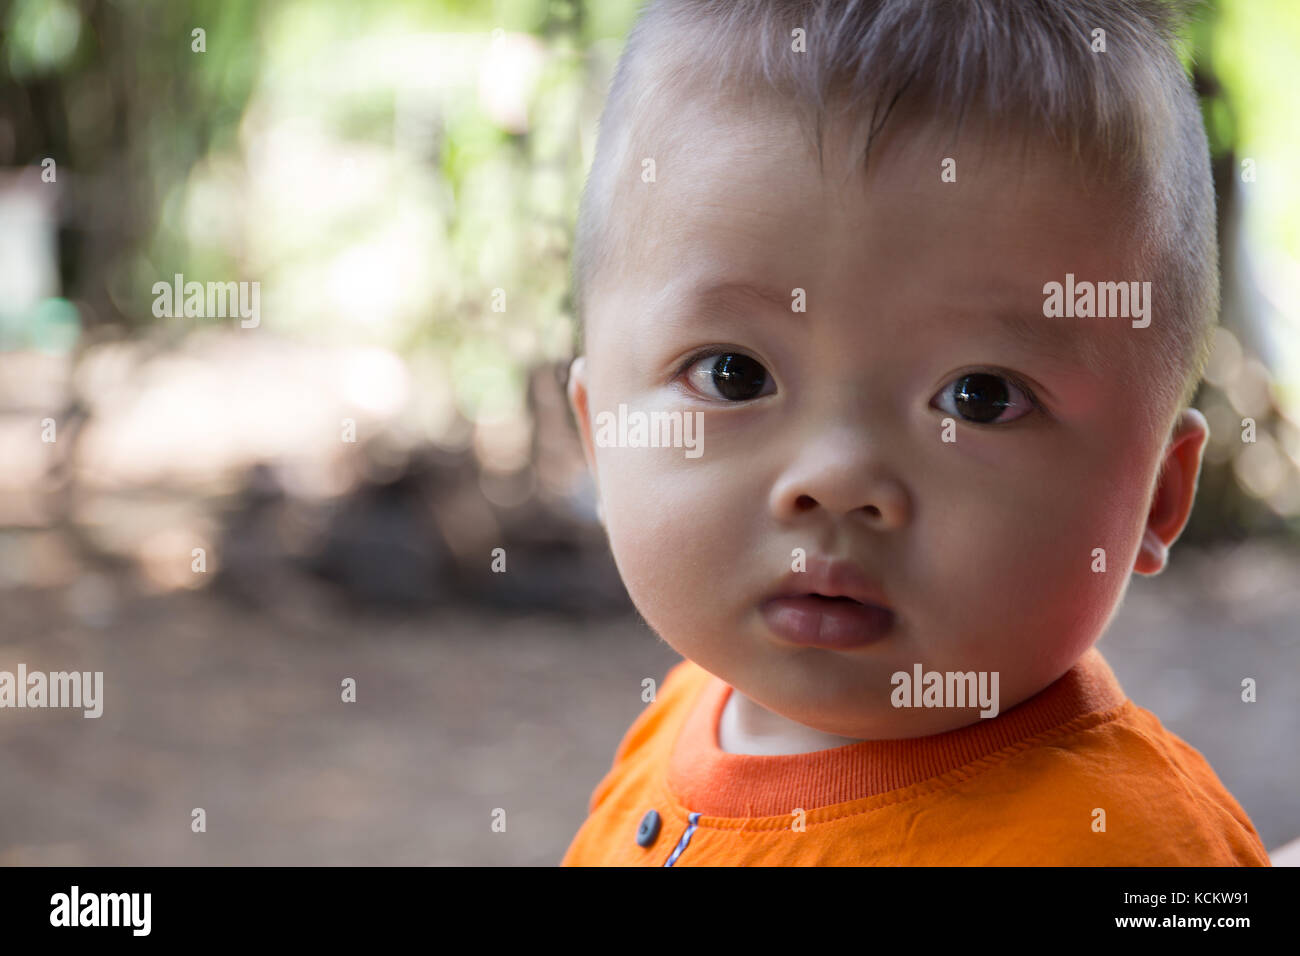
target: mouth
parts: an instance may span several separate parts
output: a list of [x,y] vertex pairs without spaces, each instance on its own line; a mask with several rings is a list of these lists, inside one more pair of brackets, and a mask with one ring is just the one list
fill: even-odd
[[895,614],[891,609],[843,595],[829,595],[814,592],[780,596],[767,600],[760,608],[768,627],[781,637],[795,644],[832,649],[847,649],[874,644],[889,636],[895,629]]
[[813,553],[808,555],[805,569],[788,571],[760,605],[760,612],[770,631],[791,644],[838,650],[858,648],[879,642],[897,631],[896,613],[889,605],[884,587],[855,561]]

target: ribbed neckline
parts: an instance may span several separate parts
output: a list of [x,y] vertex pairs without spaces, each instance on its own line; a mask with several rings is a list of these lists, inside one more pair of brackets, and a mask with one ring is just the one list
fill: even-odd
[[811,809],[868,797],[923,782],[1083,716],[1116,708],[1127,698],[1112,671],[1097,649],[1092,648],[1064,675],[1035,696],[996,716],[953,731],[921,738],[863,742],[810,753],[782,755],[729,754],[718,748],[718,729],[723,709],[733,688],[712,674],[677,736],[669,763],[667,785],[683,806],[709,816],[740,817],[787,815],[796,807]]

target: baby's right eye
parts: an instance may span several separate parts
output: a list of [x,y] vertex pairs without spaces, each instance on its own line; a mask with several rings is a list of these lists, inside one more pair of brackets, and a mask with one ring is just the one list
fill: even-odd
[[715,352],[691,360],[684,373],[694,388],[708,397],[719,397],[728,402],[746,401],[774,392],[774,383],[762,364],[747,355],[734,352]]

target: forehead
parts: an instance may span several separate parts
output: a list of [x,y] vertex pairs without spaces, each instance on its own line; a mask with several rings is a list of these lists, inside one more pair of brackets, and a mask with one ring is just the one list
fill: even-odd
[[[656,302],[653,315],[690,316],[702,306],[737,300],[717,293],[747,283],[779,294],[789,312],[792,289],[803,288],[811,298],[915,311],[914,321],[955,322],[992,314],[1028,345],[1053,350],[1096,351],[1090,325],[1042,316],[1043,284],[1063,281],[1067,273],[1098,282],[1146,279],[1135,272],[1133,204],[1127,196],[1047,144],[970,118],[955,136],[950,123],[918,113],[901,115],[874,141],[864,169],[865,142],[852,123],[830,123],[824,130],[822,162],[794,107],[774,99],[727,102],[695,97],[672,113],[671,122],[647,124],[634,139],[637,181],[625,181],[622,226],[629,230],[622,292]],[[653,183],[638,176],[645,158],[655,159]],[[618,315],[632,322],[640,312],[625,301]],[[1128,325],[1112,321],[1105,332]]]

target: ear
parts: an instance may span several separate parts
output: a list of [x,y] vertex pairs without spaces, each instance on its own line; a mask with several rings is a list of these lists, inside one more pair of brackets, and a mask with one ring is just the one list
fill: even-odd
[[589,411],[585,356],[576,356],[571,363],[566,391],[570,407],[576,420],[585,458],[593,480],[597,480],[597,475],[591,430],[591,421]]
[[1172,436],[1165,450],[1160,473],[1134,569],[1143,575],[1156,575],[1164,569],[1169,549],[1182,532],[1193,506],[1203,451],[1209,435],[1208,423],[1199,411],[1189,408],[1181,413]]
[[599,522],[603,526],[605,522],[593,447],[585,360],[585,356],[576,356],[571,364],[566,392],[570,407],[576,420],[585,458],[590,472],[596,485],[596,511]]

